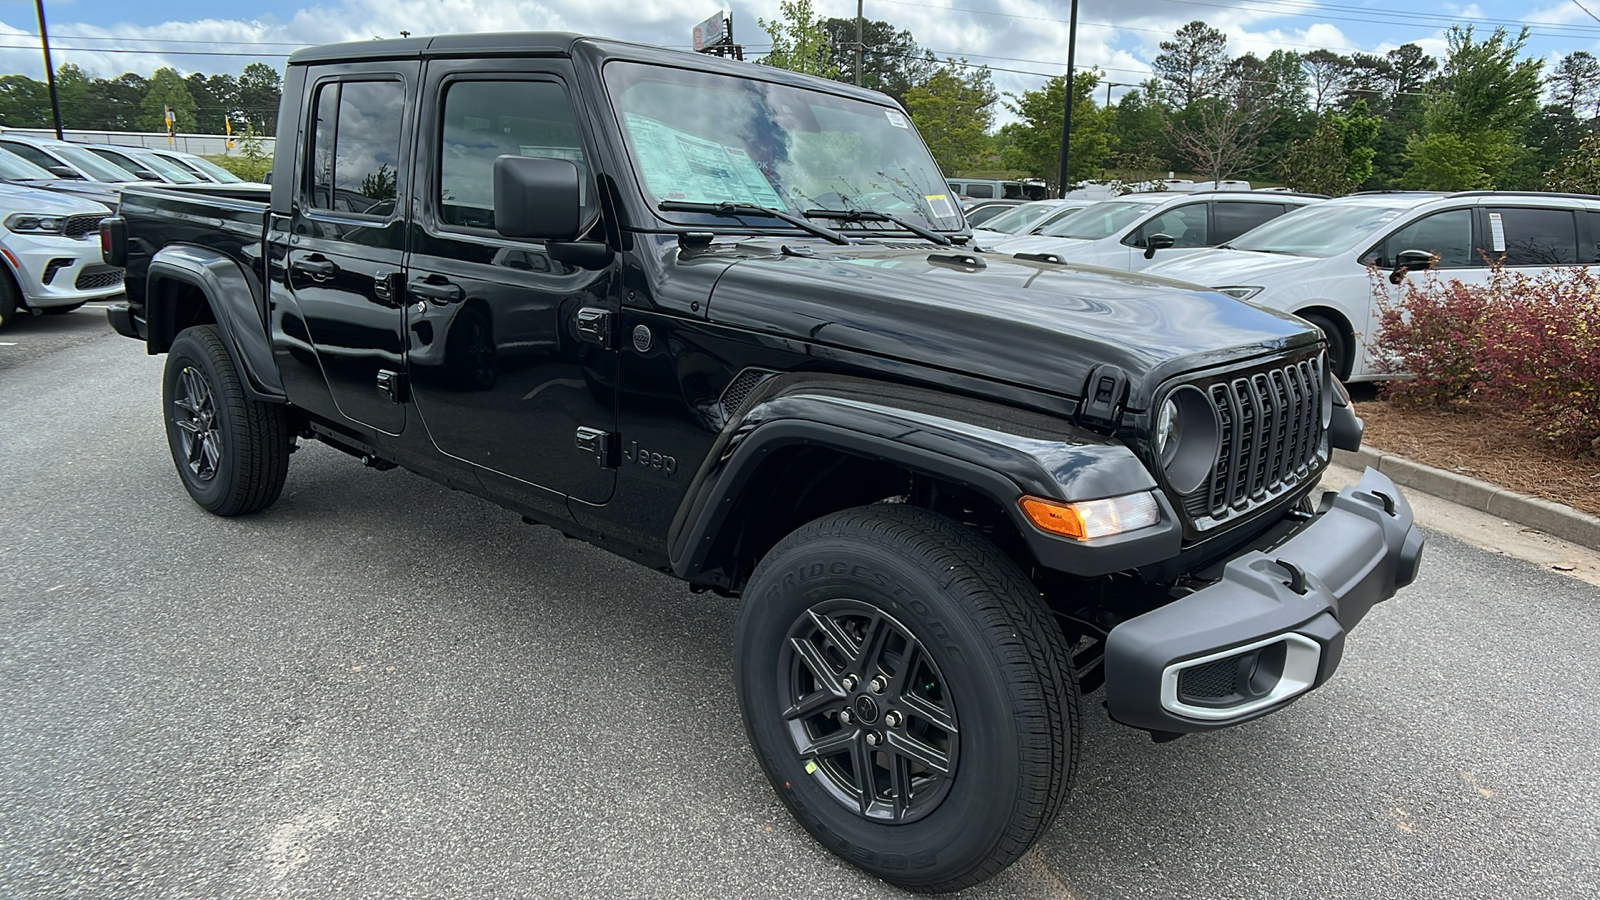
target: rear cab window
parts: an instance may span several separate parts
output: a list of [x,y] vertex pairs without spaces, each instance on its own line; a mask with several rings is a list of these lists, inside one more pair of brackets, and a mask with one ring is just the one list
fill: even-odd
[[319,86],[315,102],[315,120],[307,178],[307,205],[314,209],[382,218],[394,215],[398,204],[400,163],[406,96],[404,83],[398,80],[332,81]]

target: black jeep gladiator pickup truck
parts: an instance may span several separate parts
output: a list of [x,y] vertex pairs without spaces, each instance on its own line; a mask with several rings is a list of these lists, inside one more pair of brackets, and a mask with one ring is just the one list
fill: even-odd
[[1349,629],[1416,576],[1423,542],[1405,498],[1375,470],[1339,493],[1315,491],[1334,447],[1357,447],[1362,425],[1329,370],[1323,338],[1303,321],[1174,282],[975,251],[956,201],[902,108],[881,94],[767,67],[571,35],[538,33],[409,38],[306,49],[288,63],[271,188],[255,201],[129,187],[101,237],[109,262],[127,267],[127,303],[110,312],[115,329],[166,356],[163,411],[178,475],[197,504],[221,516],[256,513],[278,498],[297,439],[317,439],[382,469],[398,465],[741,603],[731,673],[749,738],[775,791],[816,839],[852,863],[909,889],[943,892],[983,881],[1019,857],[1053,821],[1075,776],[1082,698],[1101,687],[1110,718],[1163,739],[1231,726],[1280,710],[1333,676]]

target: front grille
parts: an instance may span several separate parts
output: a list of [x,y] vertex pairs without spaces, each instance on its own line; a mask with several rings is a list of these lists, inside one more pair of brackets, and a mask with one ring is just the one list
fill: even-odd
[[81,271],[75,281],[75,288],[83,290],[91,290],[120,285],[123,283],[124,270],[120,268],[100,266],[101,267],[87,267]]
[[97,232],[101,221],[109,217],[109,213],[103,214],[85,214],[69,216],[65,220],[63,227],[63,233],[69,237],[78,238],[93,232]]
[[1325,356],[1321,354],[1243,375],[1222,376],[1203,386],[1219,418],[1221,433],[1220,449],[1210,476],[1197,490],[1180,498],[1180,505],[1201,531],[1277,499],[1319,472],[1327,457],[1321,415],[1324,387]]
[[1178,689],[1180,696],[1188,699],[1217,700],[1235,694],[1239,660],[1236,656],[1217,660],[1180,670]]

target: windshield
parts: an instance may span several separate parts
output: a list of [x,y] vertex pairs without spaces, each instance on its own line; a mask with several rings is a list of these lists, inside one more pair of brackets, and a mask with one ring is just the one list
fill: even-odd
[[203,183],[203,179],[174,162],[154,153],[135,153],[130,155],[136,162],[155,172],[172,183],[191,184]]
[[1045,217],[1059,213],[1069,213],[1080,206],[1067,206],[1051,203],[1027,203],[1009,210],[984,223],[982,227],[988,230],[1010,234],[1019,234]]
[[1373,231],[1416,204],[1414,198],[1394,205],[1365,203],[1342,205],[1335,201],[1303,207],[1261,225],[1229,242],[1227,246],[1234,249],[1323,258],[1331,257],[1351,250],[1371,236]]
[[53,144],[48,148],[50,152],[65,160],[88,175],[95,181],[116,183],[127,182],[133,180],[128,173],[101,158],[83,147],[70,144]]
[[202,157],[183,157],[181,162],[191,168],[211,177],[220,183],[243,183],[242,179],[220,166]]
[[11,180],[26,180],[35,179],[56,180],[58,176],[8,151],[0,150],[0,179]]
[[798,214],[818,208],[871,210],[897,216],[934,229],[959,230],[964,223],[949,188],[907,117],[899,110],[829,94],[744,78],[614,61],[605,68],[605,78],[635,171],[652,206],[664,201],[753,204]]
[[1044,227],[1037,233],[1042,236],[1062,237],[1091,240],[1102,239],[1118,233],[1139,219],[1145,213],[1159,205],[1162,201],[1119,201],[1098,203],[1078,211]]

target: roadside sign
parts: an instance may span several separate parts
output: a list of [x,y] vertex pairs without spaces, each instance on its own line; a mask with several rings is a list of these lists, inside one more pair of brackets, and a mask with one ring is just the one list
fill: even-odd
[[731,42],[726,16],[724,12],[720,10],[712,16],[694,27],[693,32],[693,46],[695,51],[700,52],[726,44]]

